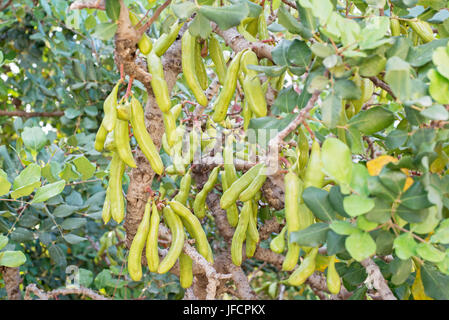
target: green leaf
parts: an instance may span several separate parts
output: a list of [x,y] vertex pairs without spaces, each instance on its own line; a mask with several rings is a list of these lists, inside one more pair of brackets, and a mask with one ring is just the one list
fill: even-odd
[[81,174],[81,179],[86,180],[90,178],[94,175],[96,168],[95,164],[91,163],[84,155],[73,160],[73,162],[75,166],[77,171]]
[[340,235],[331,230],[330,229],[327,233],[326,241],[327,253],[329,255],[334,255],[340,253],[345,252],[345,240],[346,236]]
[[426,242],[423,242],[418,244],[416,248],[416,252],[419,256],[425,260],[436,263],[443,261],[445,257],[445,252],[440,251],[431,244]]
[[449,300],[449,290],[447,289],[449,286],[449,276],[441,273],[436,269],[436,267],[428,263],[424,263],[421,268],[421,273],[424,290],[427,296],[431,297],[438,300]]
[[84,218],[67,218],[61,223],[61,227],[65,230],[72,230],[77,229],[83,226],[87,223],[87,220]]
[[363,215],[357,218],[357,227],[362,230],[367,231],[371,231],[377,227],[378,225],[378,223],[370,221]]
[[202,14],[210,20],[215,22],[221,30],[226,30],[232,27],[238,26],[243,19],[248,16],[249,12],[249,8],[245,1],[240,3],[227,6],[220,7],[208,6],[201,6],[198,12]]
[[376,254],[379,255],[383,256],[391,254],[393,249],[393,243],[395,238],[393,234],[392,233],[385,230],[378,230],[378,231],[375,237],[376,247]]
[[308,46],[305,42],[298,39],[294,39],[292,43],[289,46],[287,52],[287,59],[289,63],[297,66],[306,68],[310,64],[311,56],[312,58],[312,53]]
[[334,89],[336,94],[337,95],[343,99],[355,100],[360,99],[361,95],[361,90],[353,81],[346,79],[340,79],[342,80],[337,80],[334,85]]
[[363,196],[367,196],[369,195],[368,184],[368,179],[370,176],[368,171],[366,167],[363,165],[359,163],[353,163],[352,166],[352,178],[350,184],[351,188],[357,193]]
[[400,203],[404,206],[410,209],[417,210],[423,209],[432,206],[432,203],[428,200],[427,193],[423,185],[419,181],[415,181],[400,197]]
[[422,222],[418,223],[411,223],[410,226],[410,230],[415,233],[420,234],[426,234],[432,232],[438,225],[441,219],[440,213],[438,211],[437,206],[433,206],[425,210],[429,211],[429,213],[426,218]]
[[116,32],[118,26],[117,23],[99,23],[101,24],[97,24],[92,35],[94,37],[105,41],[109,40],[113,38]]
[[258,72],[263,73],[270,77],[277,77],[281,75],[287,70],[287,66],[271,66],[251,65],[247,65],[248,69],[254,70]]
[[41,167],[35,163],[31,163],[23,170],[21,172],[15,179],[13,183],[13,192],[11,192],[11,196],[14,200],[20,197],[26,196],[32,193],[34,189],[40,186],[41,171]]
[[37,203],[45,201],[57,195],[62,192],[64,188],[66,183],[65,180],[61,180],[50,184],[48,184],[37,189],[33,200],[32,203]]
[[424,116],[429,119],[434,120],[441,121],[445,121],[449,119],[449,113],[444,106],[440,105],[434,105],[421,111],[420,114]]
[[386,67],[387,60],[384,56],[378,55],[375,55],[365,58],[360,66],[360,75],[365,77],[369,77],[376,76],[381,72],[384,71],[385,65]]
[[417,242],[416,244],[416,242],[410,233],[403,233],[394,240],[393,245],[394,250],[395,248],[395,253],[400,259],[405,260],[409,259],[411,257],[416,255]]
[[412,94],[412,86],[410,74],[410,66],[408,63],[396,56],[390,57],[387,62],[386,67],[385,81],[389,84],[391,89],[396,96],[398,98],[402,101],[406,101],[409,100]]
[[372,238],[369,233],[360,231],[352,233],[346,240],[345,243],[346,248],[349,253],[355,260],[359,262],[367,258],[376,253],[376,244]]
[[50,256],[51,260],[58,266],[65,266],[67,263],[66,257],[64,252],[60,246],[54,244],[48,249]]
[[8,193],[11,187],[11,183],[8,181],[6,172],[4,172],[1,168],[0,170],[0,196],[4,195]]
[[93,280],[93,275],[92,271],[83,268],[79,268],[78,270],[79,274],[79,282],[80,286],[82,286],[88,288],[91,284]]
[[189,26],[189,32],[195,37],[200,37],[203,39],[207,39],[212,30],[211,25],[210,27],[210,22],[205,16],[200,13],[198,13],[193,20]]
[[414,67],[420,67],[426,64],[432,60],[433,54],[437,48],[442,46],[446,46],[448,39],[436,39],[428,43],[411,48],[407,56],[407,61]]
[[297,105],[298,104],[299,94],[294,90],[293,86],[288,86],[290,87],[283,88],[278,94],[272,106],[272,107],[276,108],[281,112],[289,113],[292,112]]
[[87,240],[87,238],[81,237],[74,234],[68,234],[64,235],[64,240],[71,244],[77,244],[83,241]]
[[38,151],[44,147],[47,142],[47,138],[44,132],[41,127],[25,127],[24,131],[22,132],[21,137],[25,146],[26,147],[31,150]]
[[327,128],[331,129],[335,128],[338,124],[340,120],[340,116],[342,107],[342,99],[333,92],[328,95],[321,105],[322,120],[324,124]]
[[328,191],[324,190],[314,187],[307,187],[303,192],[303,198],[304,202],[307,206],[317,218],[325,222],[329,222],[335,219],[336,214],[334,210],[329,202],[328,197]]
[[273,60],[276,65],[282,66],[289,65],[288,52],[288,50],[292,42],[293,41],[283,39],[271,52]]
[[375,133],[383,130],[388,127],[393,123],[395,118],[394,113],[385,108],[381,106],[377,106],[360,112],[349,120],[348,123],[349,126],[354,127],[366,135],[371,135]]
[[408,132],[404,130],[395,129],[388,134],[385,141],[385,145],[386,145],[388,149],[395,149],[401,147],[407,140],[408,136]]
[[9,267],[13,268],[18,267],[26,262],[26,257],[23,252],[19,251],[3,251],[5,252],[0,252],[0,265],[2,266]]
[[378,176],[382,184],[392,192],[395,196],[402,192],[404,188],[407,176],[401,171],[399,170],[395,170],[389,169],[388,165],[383,167],[379,175]]
[[120,2],[117,0],[106,0],[106,11],[107,15],[111,20],[115,21],[119,18],[120,12]]
[[446,78],[449,79],[449,54],[446,47],[439,47],[434,50],[432,57],[432,60],[435,65],[436,66],[439,73]]
[[412,270],[412,260],[410,259],[404,260],[395,258],[389,265],[389,269],[392,274],[391,281],[394,285],[400,285],[405,282],[410,275]]
[[306,228],[299,231],[291,232],[290,235],[290,242],[294,242],[302,246],[315,247],[319,246],[326,242],[327,234],[330,226],[326,223],[322,223],[318,222],[320,223],[315,223]]
[[428,70],[427,77],[430,79],[429,92],[432,98],[439,103],[444,104],[449,104],[449,80],[442,76],[439,72],[434,69]]
[[300,22],[290,14],[288,10],[283,6],[281,6],[277,12],[279,24],[280,24],[286,28],[289,33],[301,35],[302,38],[307,39],[311,38],[312,37],[312,33],[308,29],[304,27],[302,23]]
[[4,248],[8,243],[8,241],[9,241],[7,237],[3,235],[0,235],[0,250]]
[[388,221],[391,217],[392,207],[391,203],[387,201],[380,198],[375,198],[374,201],[374,205],[373,209],[372,209],[363,216],[370,221],[372,221],[378,223],[384,223]]
[[351,181],[352,177],[352,155],[350,150],[347,145],[340,140],[336,138],[328,138],[323,142],[321,150],[321,159],[323,166],[322,171],[337,182],[341,187],[344,193]]
[[350,222],[341,220],[334,220],[330,225],[330,229],[336,233],[342,235],[350,235],[354,233],[359,231],[358,228],[351,224]]
[[430,241],[433,243],[436,243],[449,244],[449,219],[446,219],[441,222],[439,226],[435,232],[431,237]]
[[186,19],[191,17],[192,15],[197,9],[196,5],[192,2],[181,2],[179,3],[172,3],[171,8],[176,16],[180,19]]
[[311,9],[314,16],[317,17],[321,25],[323,25],[326,23],[333,11],[333,7],[331,2],[328,0],[299,0],[299,3],[302,7]]
[[11,240],[17,242],[25,242],[34,240],[34,233],[29,230],[25,228],[19,227],[17,227],[10,235]]
[[344,209],[343,203],[344,197],[339,186],[335,185],[333,186],[332,186],[329,192],[328,199],[330,203],[336,212],[343,217],[350,218],[350,217]]
[[354,194],[353,194],[344,198],[343,204],[345,210],[349,215],[353,217],[361,215],[366,213],[370,211],[374,208],[375,204],[374,199]]
[[53,214],[55,217],[62,218],[66,217],[72,214],[78,210],[80,208],[76,206],[66,205],[68,204],[63,204],[58,206],[54,209]]

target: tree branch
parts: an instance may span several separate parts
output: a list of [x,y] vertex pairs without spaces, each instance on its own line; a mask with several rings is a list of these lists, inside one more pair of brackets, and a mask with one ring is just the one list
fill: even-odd
[[95,9],[104,10],[106,9],[105,4],[105,0],[77,0],[70,5],[69,10],[73,10],[88,9]]
[[12,111],[0,110],[0,116],[7,116],[11,117],[12,116],[16,116],[25,118],[38,117],[60,117],[64,115],[64,111],[44,112],[36,112],[16,111]]
[[0,267],[0,270],[2,274],[8,298],[8,300],[20,300],[22,299],[20,289],[20,284],[22,280],[20,276],[19,269],[18,267],[14,268],[8,267]]
[[382,300],[398,300],[394,295],[389,287],[378,266],[372,259],[369,258],[362,261],[361,263],[365,268],[368,275],[367,279],[364,282],[368,284],[372,284],[372,287],[377,290]]
[[57,296],[62,295],[76,294],[88,297],[94,300],[111,300],[103,296],[88,288],[83,287],[75,288],[63,288],[57,289],[47,292],[45,292],[37,287],[35,284],[31,284],[26,287],[25,300],[32,300],[31,293],[35,294],[40,300],[44,300],[55,299]]
[[396,97],[389,86],[389,85],[384,82],[378,78],[374,76],[370,76],[372,77],[368,77],[373,83],[376,86],[381,88],[386,91],[395,99],[396,99]]

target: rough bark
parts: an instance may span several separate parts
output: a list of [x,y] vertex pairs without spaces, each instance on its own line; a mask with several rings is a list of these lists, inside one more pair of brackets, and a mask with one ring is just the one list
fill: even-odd
[[0,267],[0,270],[3,276],[3,281],[4,281],[7,294],[9,300],[21,300],[22,298],[19,286],[22,280],[20,276],[19,270],[18,266],[17,268],[4,267]]

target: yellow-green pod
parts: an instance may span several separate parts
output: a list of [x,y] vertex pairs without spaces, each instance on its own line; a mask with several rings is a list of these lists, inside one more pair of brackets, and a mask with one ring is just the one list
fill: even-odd
[[306,255],[304,259],[300,265],[290,276],[287,281],[288,285],[299,286],[301,285],[314,273],[316,264],[316,257],[318,252],[318,248],[312,248]]
[[153,47],[153,51],[159,56],[162,56],[174,42],[176,39],[182,26],[183,26],[184,22],[180,22],[178,21],[172,25],[168,33],[165,33],[156,40]]
[[168,143],[166,134],[165,131],[162,137],[162,147],[167,154],[171,156],[173,156],[174,151],[173,150],[173,149]]
[[121,159],[117,152],[112,151],[112,159],[110,164],[109,175],[109,198],[111,205],[111,215],[114,220],[118,223],[122,223],[125,213],[124,200],[122,188],[122,180],[125,169],[125,163]]
[[167,141],[169,146],[173,146],[176,142],[177,137],[176,136],[176,121],[172,113],[170,112],[166,112],[168,113],[163,113],[163,119]]
[[108,133],[105,140],[104,145],[104,149],[108,151],[116,151],[116,147],[114,139],[114,130],[110,132],[108,132]]
[[317,140],[314,140],[312,144],[310,156],[305,173],[304,180],[304,188],[312,186],[319,188],[323,187],[324,179],[324,173],[322,172],[321,151],[319,143]]
[[283,263],[282,270],[287,271],[293,270],[298,260],[300,251],[300,246],[296,243],[290,242],[290,233],[300,230],[299,205],[299,198],[301,194],[302,190],[301,180],[299,178],[294,172],[290,171],[284,176],[285,196],[285,214],[286,222],[288,233],[288,251]]
[[190,192],[191,184],[191,170],[189,169],[185,175],[182,178],[180,182],[180,186],[178,194],[174,197],[174,200],[178,201],[184,205],[186,205],[188,197]]
[[244,174],[233,183],[231,185],[223,194],[220,200],[220,206],[224,209],[226,209],[233,203],[237,200],[241,192],[246,189],[253,180],[257,175],[260,169],[264,164],[260,163],[251,168]]
[[257,243],[249,234],[249,230],[247,229],[246,239],[245,244],[245,252],[247,257],[249,258],[253,257],[254,254],[257,248]]
[[230,64],[226,74],[226,80],[224,81],[222,89],[214,103],[213,108],[214,112],[212,118],[214,122],[218,123],[222,121],[226,118],[227,111],[232,98],[236,89],[238,75],[240,64],[240,59],[244,51],[241,51],[235,55]]
[[193,262],[191,258],[186,254],[182,251],[179,257],[180,279],[180,283],[181,287],[185,289],[190,287],[192,285],[193,281]]
[[116,146],[117,151],[123,161],[130,167],[135,168],[136,164],[133,157],[130,146],[129,137],[129,132],[128,121],[125,121],[117,119],[114,131],[114,139]]
[[217,75],[220,83],[224,84],[226,77],[227,68],[221,47],[219,42],[214,33],[211,33],[209,40],[209,54],[214,64]]
[[390,27],[392,36],[401,36],[401,32],[400,23],[398,19],[396,18],[390,17]]
[[267,105],[262,87],[260,81],[258,77],[251,77],[247,75],[243,82],[243,88],[245,96],[245,100],[247,100],[250,108],[253,114],[257,117],[265,117],[267,114]]
[[248,201],[254,198],[257,192],[258,193],[259,192],[263,185],[267,177],[266,172],[266,168],[262,166],[257,175],[247,188],[239,195],[239,200],[243,202]]
[[329,261],[327,271],[326,280],[328,289],[331,294],[337,294],[340,292],[341,286],[341,280],[339,275],[335,267],[335,259],[336,257],[337,256],[333,255],[329,257]]
[[171,102],[168,87],[166,82],[162,63],[160,57],[153,52],[155,51],[151,51],[147,56],[147,63],[148,69],[152,76],[151,84],[156,101],[158,106],[163,113],[169,112],[171,108]]
[[132,280],[137,281],[141,280],[142,274],[142,269],[141,262],[143,249],[145,245],[148,234],[150,227],[151,204],[148,201],[145,208],[143,217],[139,225],[136,233],[131,244],[128,257],[128,271]]
[[[144,33],[138,43],[139,50],[145,55],[146,55],[151,51],[153,46],[151,40],[148,36],[148,35]],[[138,24],[140,20],[139,19],[135,14],[135,13],[130,10],[129,11],[129,17],[132,25],[134,26]]]
[[158,273],[162,274],[168,272],[173,266],[180,255],[184,244],[185,237],[184,228],[181,219],[173,211],[170,207],[166,206],[163,210],[164,218],[170,229],[172,238],[170,247],[168,253],[160,263],[158,269]]
[[[226,209],[227,220],[230,225],[235,228],[237,226],[239,218],[239,212],[236,203],[234,203]],[[228,189],[228,185],[227,178],[224,171],[221,174],[221,176],[223,192],[227,190]]]
[[234,139],[233,135],[228,135],[226,138],[224,147],[223,152],[224,167],[226,179],[229,186],[236,180],[237,180],[237,175],[234,163],[233,148],[233,143]]
[[305,173],[305,169],[307,165],[309,158],[309,144],[308,139],[306,135],[305,130],[303,126],[302,125],[299,129],[299,133],[297,139],[297,146],[299,154],[297,163],[298,165],[298,172],[302,178]]
[[103,150],[105,141],[107,136],[108,132],[102,124],[101,124],[97,132],[94,144],[94,147],[96,151],[100,152]]
[[252,206],[251,201],[247,201],[243,205],[237,226],[232,239],[231,248],[231,257],[232,261],[235,265],[240,266],[242,262],[242,251],[243,243],[246,238],[246,234],[249,221],[252,214]]
[[247,232],[247,236],[248,236],[256,242],[256,245],[259,241],[260,237],[259,238],[259,233],[257,227],[257,223],[258,205],[256,201],[252,200],[251,201],[252,215],[251,215],[248,223]]
[[258,18],[258,38],[261,40],[265,40],[269,38],[268,28],[267,25],[265,17],[264,10],[262,10],[262,11]]
[[172,114],[175,120],[178,119],[182,111],[182,104],[179,103],[179,104],[174,105],[170,110],[170,111]]
[[114,129],[117,116],[116,108],[117,106],[117,99],[118,89],[120,84],[120,80],[114,87],[108,96],[105,100],[103,106],[104,113],[104,117],[102,121],[102,124],[107,131],[111,131]]
[[153,170],[159,175],[161,175],[164,169],[163,163],[158,151],[152,140],[150,135],[146,129],[144,118],[144,114],[143,109],[139,101],[133,97],[131,100],[131,124],[133,128],[133,132],[139,146],[145,156],[149,162]]
[[[153,200],[151,207],[151,211],[150,226],[148,234],[146,241],[146,254],[147,264],[150,272],[157,272],[159,265],[158,240],[160,217],[159,212],[156,204]],[[146,203],[148,204],[150,200]]]
[[284,226],[280,233],[275,237],[271,240],[270,245],[270,249],[274,252],[280,254],[284,251],[285,247],[285,234],[287,230],[287,228],[288,227]]
[[117,118],[121,120],[128,121],[130,120],[131,109],[129,100],[123,103],[119,103],[117,107]]
[[200,84],[195,72],[195,52],[196,38],[192,36],[188,30],[182,36],[181,46],[182,54],[182,67],[184,76],[187,84],[192,91],[198,103],[203,106],[207,106],[208,100]]
[[216,166],[211,172],[206,183],[204,185],[201,191],[196,195],[193,206],[195,215],[200,219],[204,218],[206,211],[205,207],[206,205],[206,200],[207,196],[212,189],[213,189],[218,177],[220,167]]
[[246,131],[250,123],[250,121],[253,116],[251,108],[249,107],[247,99],[244,99],[243,104],[242,116],[243,118],[243,127]]
[[174,212],[180,216],[186,224],[190,225],[189,233],[192,232],[191,235],[196,241],[197,248],[199,253],[205,257],[207,261],[213,263],[213,259],[212,252],[205,233],[198,218],[186,207],[178,201],[174,200],[169,202],[170,207],[172,208]]
[[431,26],[428,22],[419,20],[417,21],[406,21],[409,25],[418,36],[422,39],[425,44],[434,40],[434,36],[433,31]]
[[205,90],[208,88],[208,78],[205,66],[201,56],[201,47],[200,43],[196,41],[195,44],[195,67],[196,75],[202,89]]
[[102,219],[104,223],[105,224],[106,224],[110,221],[111,217],[111,209],[109,197],[109,186],[107,189],[105,198],[102,210]]

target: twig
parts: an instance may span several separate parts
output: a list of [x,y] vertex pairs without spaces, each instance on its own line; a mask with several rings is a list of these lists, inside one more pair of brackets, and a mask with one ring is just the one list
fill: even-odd
[[384,82],[378,78],[374,76],[370,77],[368,77],[373,83],[376,86],[381,88],[386,91],[396,100],[396,97],[389,86]]
[[166,0],[162,5],[157,8],[153,15],[143,26],[138,29],[139,39],[145,32],[159,16],[164,9],[171,3],[171,0]]

